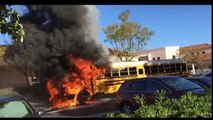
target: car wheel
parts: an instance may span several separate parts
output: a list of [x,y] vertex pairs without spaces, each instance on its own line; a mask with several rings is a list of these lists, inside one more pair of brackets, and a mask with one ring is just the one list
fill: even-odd
[[122,103],[120,107],[120,111],[124,113],[129,114],[133,113],[134,109],[133,105],[127,102],[123,102],[125,103]]

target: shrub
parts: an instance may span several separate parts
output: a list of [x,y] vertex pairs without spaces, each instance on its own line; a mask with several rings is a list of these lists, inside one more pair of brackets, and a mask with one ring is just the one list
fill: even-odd
[[140,105],[141,105],[139,109],[138,109],[132,114],[125,114],[123,113],[118,115],[114,115],[113,113],[108,114],[107,117],[112,118],[118,117],[121,118],[197,118],[201,117],[206,118],[211,118],[212,116],[212,90],[210,89],[208,89],[206,93],[206,95],[202,96],[194,95],[196,94],[188,93],[187,95],[183,95],[181,98],[177,99],[170,99],[166,98],[166,92],[162,91],[161,92],[157,92],[156,96],[156,100],[155,104],[149,105],[145,104],[146,101],[145,100],[143,96],[142,97],[136,96],[135,98]]

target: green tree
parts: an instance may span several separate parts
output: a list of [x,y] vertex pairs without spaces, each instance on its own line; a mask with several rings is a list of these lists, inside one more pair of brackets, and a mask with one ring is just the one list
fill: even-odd
[[21,42],[22,44],[23,40],[23,36],[25,35],[24,29],[23,31],[23,27],[20,23],[20,17],[21,17],[20,13],[19,13],[11,8],[10,8],[6,5],[0,5],[0,33],[4,34],[8,33],[12,38],[14,41],[15,42]]
[[125,59],[125,61],[131,61],[135,55],[133,53],[140,51],[142,48],[143,50],[143,46],[147,44],[148,40],[150,40],[151,36],[155,35],[154,34],[154,32],[149,30],[147,27],[142,27],[139,23],[131,22],[129,21],[130,11],[131,10],[127,10],[125,11],[119,15],[119,20],[121,20],[121,21],[120,25],[119,23],[112,24],[103,29],[103,30],[106,35],[106,37],[105,42],[109,42],[113,47],[116,51],[115,55],[116,54],[122,61],[123,56]]

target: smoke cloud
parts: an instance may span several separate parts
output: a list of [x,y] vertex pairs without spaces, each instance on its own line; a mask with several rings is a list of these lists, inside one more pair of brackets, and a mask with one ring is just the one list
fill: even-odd
[[33,68],[40,73],[42,73],[41,76],[51,77],[55,79],[59,79],[63,77],[68,71],[69,66],[67,62],[67,56],[71,54],[75,56],[81,57],[92,61],[99,67],[105,67],[109,65],[108,50],[100,41],[99,36],[100,28],[98,24],[99,10],[94,6],[72,5],[30,5],[26,7],[29,9],[29,13],[24,15],[21,20],[23,25],[26,32],[25,39],[25,49],[29,49],[28,52],[31,62]]

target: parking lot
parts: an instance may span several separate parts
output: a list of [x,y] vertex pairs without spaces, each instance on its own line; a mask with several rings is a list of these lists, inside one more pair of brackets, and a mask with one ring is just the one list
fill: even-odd
[[[116,114],[120,113],[120,111],[116,109],[115,104],[115,98],[113,97],[109,98],[104,98],[96,100],[96,103],[87,105],[76,106],[62,109],[55,110],[51,110],[47,108],[45,109],[49,111],[44,115],[42,117],[62,117],[79,118],[83,118],[96,117],[94,118],[102,117],[106,117],[106,114],[111,112]],[[41,107],[35,106],[38,109],[43,107]]]

